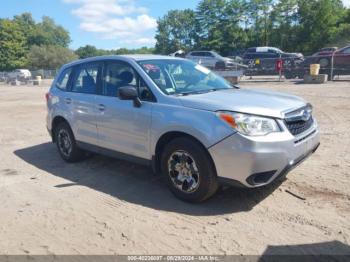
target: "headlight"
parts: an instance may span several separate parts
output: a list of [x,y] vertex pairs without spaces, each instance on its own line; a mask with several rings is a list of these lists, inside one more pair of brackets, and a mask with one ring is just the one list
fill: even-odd
[[262,117],[239,113],[223,111],[216,112],[218,117],[240,133],[244,135],[251,136],[263,136],[273,132],[281,132],[280,128],[277,123],[274,119]]

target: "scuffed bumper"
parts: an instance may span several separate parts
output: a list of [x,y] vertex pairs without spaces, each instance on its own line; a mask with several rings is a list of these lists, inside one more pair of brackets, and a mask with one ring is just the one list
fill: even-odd
[[319,131],[315,122],[315,126],[306,132],[296,137],[292,135],[287,131],[279,133],[273,133],[263,137],[246,137],[237,133],[227,138],[215,145],[209,148],[209,152],[213,159],[220,182],[221,181],[232,184],[239,184],[248,187],[257,187],[267,185],[277,178],[286,174],[316,151],[320,143]]

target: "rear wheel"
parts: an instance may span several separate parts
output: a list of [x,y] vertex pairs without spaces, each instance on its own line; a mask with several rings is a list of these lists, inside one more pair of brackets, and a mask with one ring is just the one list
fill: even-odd
[[80,149],[79,149],[77,145],[72,131],[70,127],[66,122],[62,122],[56,127],[55,132],[55,139],[58,150],[61,156],[65,161],[70,162],[76,162],[80,160],[85,156],[84,152]]
[[287,73],[284,73],[285,78],[288,79],[294,79],[295,77],[295,75],[289,72],[285,72]]
[[161,158],[161,163],[162,173],[170,189],[174,194],[176,196],[182,200],[190,202],[200,202],[205,200],[212,196],[217,191],[218,185],[216,173],[211,159],[205,149],[197,142],[192,139],[183,137],[175,139],[165,146]]
[[330,62],[328,58],[321,58],[319,61],[320,66],[321,68],[325,68],[330,67]]

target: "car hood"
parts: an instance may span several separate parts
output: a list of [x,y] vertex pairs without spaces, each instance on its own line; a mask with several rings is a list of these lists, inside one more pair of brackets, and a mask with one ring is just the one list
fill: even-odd
[[278,118],[284,118],[285,113],[298,109],[306,105],[306,101],[299,97],[293,95],[271,91],[250,89],[227,89],[213,92],[183,96],[179,98],[183,106],[196,109],[212,111],[221,111],[219,110],[231,111]]

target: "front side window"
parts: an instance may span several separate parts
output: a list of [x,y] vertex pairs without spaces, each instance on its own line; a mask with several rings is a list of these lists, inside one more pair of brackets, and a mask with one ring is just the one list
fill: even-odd
[[96,94],[97,92],[97,88],[100,76],[102,69],[101,65],[97,63],[91,63],[93,64],[82,65],[78,67],[76,73],[76,77],[72,86],[72,92],[82,93],[89,94]]
[[223,89],[232,89],[233,87],[225,80],[221,77],[215,74],[208,69],[202,66],[186,60],[169,60],[165,59],[163,60],[157,60],[139,61],[139,63],[143,69],[160,89],[166,94],[171,95],[183,95],[206,92],[215,91]]
[[106,64],[103,82],[102,94],[106,96],[111,96],[116,97],[119,88],[121,87],[130,86],[137,87],[136,76],[134,71],[131,66],[125,63],[119,62],[110,62]]
[[142,101],[155,101],[152,93],[149,89],[145,83],[141,78],[129,64],[122,62],[108,62],[105,67],[103,80],[102,91],[102,95],[106,96],[117,97],[118,95],[118,89],[122,87],[129,86],[135,87],[137,89],[139,96]]
[[345,48],[347,49],[344,49],[342,53],[346,54],[350,54],[350,48]]
[[68,88],[68,82],[72,72],[72,68],[65,69],[58,79],[56,84],[57,88],[61,89],[62,90],[67,90]]

